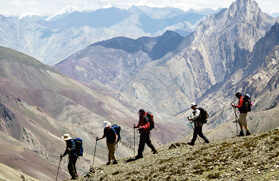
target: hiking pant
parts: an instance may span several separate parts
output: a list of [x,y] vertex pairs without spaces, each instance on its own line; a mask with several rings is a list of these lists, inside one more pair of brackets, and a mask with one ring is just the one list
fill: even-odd
[[144,149],[145,145],[145,143],[151,148],[154,153],[156,150],[152,143],[151,144],[150,136],[150,132],[146,133],[141,133],[140,136],[140,141],[138,151],[138,156],[141,156],[142,158],[142,153]]
[[197,136],[198,135],[206,141],[208,141],[208,139],[203,135],[202,130],[202,126],[198,126],[198,127],[195,126],[192,140],[192,141],[190,142],[195,143]]
[[112,159],[116,160],[114,153],[115,153],[116,143],[107,143],[108,153],[108,161],[111,161]]
[[240,113],[239,118],[239,122],[240,126],[243,125],[241,126],[246,126],[247,124],[247,113]]
[[77,156],[73,155],[69,156],[68,170],[70,174],[72,177],[72,178],[77,177],[76,166]]

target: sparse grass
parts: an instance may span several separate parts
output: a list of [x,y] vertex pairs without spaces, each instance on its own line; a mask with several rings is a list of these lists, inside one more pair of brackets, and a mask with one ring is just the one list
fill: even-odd
[[122,173],[118,170],[114,172],[113,171],[112,175],[116,175]]
[[279,156],[279,152],[278,151],[273,155],[268,158],[271,159],[272,159]]
[[105,172],[101,174],[96,173],[97,177],[98,178],[102,177],[103,180],[152,180],[234,180],[239,180],[243,178],[248,178],[254,180],[266,180],[264,175],[269,174],[268,180],[279,180],[279,174],[277,174],[279,151],[276,149],[278,144],[273,144],[274,141],[279,142],[279,136],[275,135],[274,132],[268,132],[268,134],[261,134],[248,137],[230,139],[226,139],[226,141],[217,141],[207,145],[196,145],[193,147],[186,146],[182,148],[180,147],[169,150],[152,158],[146,157],[132,164],[122,165],[127,168],[116,169],[118,167],[108,167],[109,171],[103,170]]
[[173,160],[175,159],[172,157],[169,158],[160,160],[159,163],[160,164],[161,164],[172,161]]
[[216,179],[220,177],[220,173],[219,172],[215,172],[210,174],[206,177],[209,179]]

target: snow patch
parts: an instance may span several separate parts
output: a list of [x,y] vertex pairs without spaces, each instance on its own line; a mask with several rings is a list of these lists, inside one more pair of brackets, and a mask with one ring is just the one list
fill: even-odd
[[69,6],[67,6],[60,11],[51,16],[46,19],[46,21],[50,21],[54,19],[54,18],[58,16],[66,14],[64,15],[66,15],[76,11],[79,11],[79,8],[75,6],[67,5]]

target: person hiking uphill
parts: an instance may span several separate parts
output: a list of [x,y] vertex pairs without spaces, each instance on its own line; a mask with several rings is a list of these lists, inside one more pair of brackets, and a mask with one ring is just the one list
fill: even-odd
[[69,134],[65,134],[61,137],[66,143],[66,149],[63,155],[62,153],[60,156],[61,159],[68,154],[69,155],[68,170],[73,180],[77,178],[78,177],[76,169],[76,163],[78,156],[76,150],[76,146],[74,141]]
[[194,128],[193,137],[190,143],[189,141],[187,144],[193,146],[195,143],[197,136],[198,135],[205,140],[205,143],[209,143],[209,140],[206,138],[202,132],[202,128],[203,124],[199,119],[201,119],[201,117],[200,112],[201,112],[198,108],[197,104],[194,102],[190,104],[191,109],[195,110],[193,112],[193,116],[189,117],[188,118],[189,121],[193,121],[194,123]]
[[136,155],[135,159],[138,159],[143,158],[143,153],[142,155],[145,145],[145,143],[150,147],[153,153],[153,154],[157,154],[158,152],[153,145],[150,139],[150,129],[149,131],[150,125],[150,121],[147,115],[147,113],[144,109],[140,109],[138,113],[139,115],[139,121],[137,125],[134,125],[134,128],[139,128],[140,136],[140,141],[138,151],[137,157]]
[[113,162],[113,164],[117,164],[117,159],[116,161],[115,153],[116,145],[118,140],[118,136],[116,132],[112,126],[111,128],[111,123],[107,121],[105,121],[103,122],[104,126],[104,132],[103,136],[99,138],[97,137],[96,139],[97,141],[106,137],[107,142],[108,154],[108,161],[106,165],[110,165],[111,160],[115,160]]
[[238,105],[234,105],[232,102],[231,106],[235,108],[239,108],[238,109],[240,113],[238,123],[239,121],[240,128],[241,130],[239,135],[237,136],[244,136],[243,127],[246,129],[246,136],[251,134],[248,128],[247,121],[247,110],[243,109],[242,110],[244,99],[244,98],[240,92],[238,92],[234,95],[239,99],[239,101]]

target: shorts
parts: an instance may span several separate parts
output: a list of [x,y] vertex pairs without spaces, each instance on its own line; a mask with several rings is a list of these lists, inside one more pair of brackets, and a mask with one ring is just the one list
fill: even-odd
[[247,113],[240,113],[239,118],[239,124],[245,126],[247,125]]

